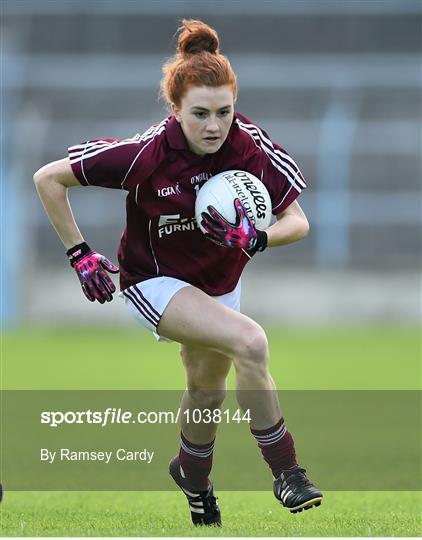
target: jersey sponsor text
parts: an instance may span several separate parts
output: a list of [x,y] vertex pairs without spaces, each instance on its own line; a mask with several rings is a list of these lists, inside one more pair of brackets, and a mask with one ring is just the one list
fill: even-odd
[[162,215],[159,220],[158,227],[158,233],[159,239],[172,234],[175,232],[193,231],[199,228],[197,224],[195,217],[181,218],[179,213],[174,215]]

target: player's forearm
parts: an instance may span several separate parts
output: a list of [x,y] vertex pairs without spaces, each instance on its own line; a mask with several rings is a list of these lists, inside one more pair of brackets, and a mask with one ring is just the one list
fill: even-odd
[[84,242],[84,240],[75,221],[69,202],[67,193],[68,188],[53,180],[49,174],[43,174],[39,172],[34,175],[34,180],[36,187],[38,193],[45,210],[52,224],[64,245],[66,249],[69,249],[77,244]]
[[267,247],[275,247],[293,243],[305,238],[309,231],[309,225],[306,217],[294,214],[285,214],[275,223],[266,230],[268,237]]

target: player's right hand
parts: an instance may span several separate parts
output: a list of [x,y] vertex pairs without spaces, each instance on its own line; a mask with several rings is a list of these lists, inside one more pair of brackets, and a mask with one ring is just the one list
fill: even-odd
[[75,246],[67,251],[67,255],[70,261],[71,266],[75,269],[81,284],[83,292],[89,301],[93,302],[96,300],[102,304],[106,301],[108,302],[112,300],[112,296],[116,289],[107,272],[115,273],[119,273],[119,268],[111,263],[107,258],[102,255],[91,250],[86,243],[82,243]]

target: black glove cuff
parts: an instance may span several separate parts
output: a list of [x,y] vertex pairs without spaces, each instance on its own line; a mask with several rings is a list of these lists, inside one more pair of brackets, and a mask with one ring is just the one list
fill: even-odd
[[88,243],[83,242],[83,243],[76,245],[68,250],[66,254],[69,259],[71,266],[73,267],[76,262],[78,261],[90,252],[91,252],[91,248],[86,244]]
[[256,230],[257,236],[255,244],[252,249],[248,251],[251,256],[252,256],[257,252],[261,252],[265,250],[267,246],[268,240],[268,236],[266,232],[262,231]]

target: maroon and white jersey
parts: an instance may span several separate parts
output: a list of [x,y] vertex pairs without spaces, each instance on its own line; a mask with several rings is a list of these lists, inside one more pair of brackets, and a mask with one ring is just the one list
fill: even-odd
[[297,165],[284,149],[272,141],[264,131],[245,117],[236,113],[226,141],[216,153],[199,156],[190,151],[185,137],[179,124],[172,116],[153,126],[144,133],[125,140],[112,139],[92,140],[69,148],[69,157],[74,174],[82,185],[91,185],[126,190],[128,194],[126,203],[127,221],[119,249],[120,283],[122,290],[141,281],[160,276],[171,276],[185,281],[212,295],[222,295],[234,289],[249,258],[242,250],[221,247],[208,240],[201,232],[196,223],[194,209],[197,190],[213,175],[231,169],[245,170],[260,178],[266,186],[271,197],[273,214],[279,214],[291,204],[307,185]]

